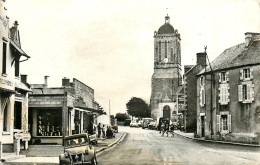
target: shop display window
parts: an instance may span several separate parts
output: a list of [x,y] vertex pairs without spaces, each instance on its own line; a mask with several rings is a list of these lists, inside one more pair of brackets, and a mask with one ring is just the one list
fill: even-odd
[[38,112],[37,119],[38,117],[37,124],[38,122],[37,136],[62,136],[62,110],[60,109],[39,109]]

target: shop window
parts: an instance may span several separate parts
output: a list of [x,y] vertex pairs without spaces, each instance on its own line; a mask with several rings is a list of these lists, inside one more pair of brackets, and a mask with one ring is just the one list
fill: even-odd
[[7,45],[4,41],[3,43],[3,50],[2,54],[3,52],[2,63],[2,73],[5,74],[6,74],[6,57],[7,49]]
[[72,132],[72,134],[80,134],[81,126],[81,112],[77,110],[75,110],[75,114],[74,121],[75,128]]
[[38,129],[37,136],[62,136],[62,110],[60,109],[39,109],[38,112]]
[[7,127],[8,125],[8,118],[7,120],[8,116],[8,105],[6,104],[4,109],[3,116],[3,131],[8,131]]
[[14,109],[14,129],[21,129],[21,125],[22,113],[22,103],[20,102],[15,102]]

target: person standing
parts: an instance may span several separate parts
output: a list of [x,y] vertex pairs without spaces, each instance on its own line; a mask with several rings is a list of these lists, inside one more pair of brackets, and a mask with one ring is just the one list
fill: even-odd
[[98,138],[100,138],[101,132],[101,124],[99,123],[97,127],[98,131]]
[[105,125],[103,125],[102,130],[102,135],[104,139],[106,137],[105,130]]

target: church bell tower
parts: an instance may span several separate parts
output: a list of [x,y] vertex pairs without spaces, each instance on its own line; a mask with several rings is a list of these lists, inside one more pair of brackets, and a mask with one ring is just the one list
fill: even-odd
[[176,109],[176,93],[179,88],[182,84],[181,67],[181,40],[180,35],[177,30],[173,28],[173,27],[170,23],[170,18],[167,13],[167,15],[165,18],[165,22],[158,30],[154,32],[154,72],[152,76],[151,93],[150,103],[151,105],[151,117],[155,119],[162,117],[165,119],[172,119],[172,115],[179,112],[174,112]]

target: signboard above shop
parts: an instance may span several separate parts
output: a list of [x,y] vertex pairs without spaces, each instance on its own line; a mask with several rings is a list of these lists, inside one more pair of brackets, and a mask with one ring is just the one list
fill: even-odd
[[1,75],[0,76],[0,88],[3,89],[14,91],[15,87],[14,86],[14,81],[11,80],[6,77],[5,77]]

